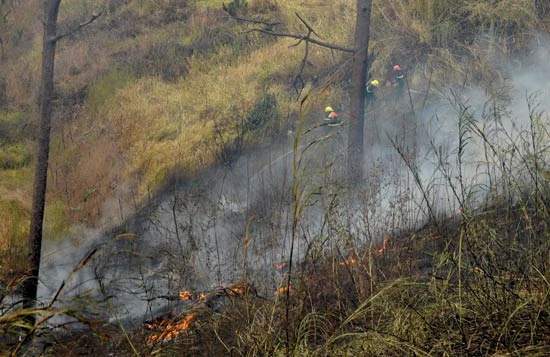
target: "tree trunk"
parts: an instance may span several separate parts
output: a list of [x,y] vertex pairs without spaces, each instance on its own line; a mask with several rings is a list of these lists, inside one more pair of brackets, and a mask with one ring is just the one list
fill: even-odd
[[[57,19],[59,7],[61,0],[43,0],[43,41],[41,87],[40,92],[40,118],[38,143],[33,191],[31,218],[29,237],[29,253],[28,257],[29,269],[29,276],[23,286],[24,308],[32,308],[35,304],[37,297],[38,277],[40,264],[44,214],[47,179],[50,139],[52,108],[52,100],[54,89],[53,79],[56,43]],[[29,321],[34,323],[34,318],[30,317]]]
[[[365,113],[365,102],[366,96],[365,87],[367,78],[368,58],[368,49],[370,37],[370,21],[372,5],[372,0],[357,0],[357,13],[355,31],[355,51],[352,72],[352,85],[350,109],[351,122],[349,128],[348,165],[349,175],[350,179],[356,182],[363,178],[365,152],[364,147]],[[369,124],[366,128],[369,129]]]

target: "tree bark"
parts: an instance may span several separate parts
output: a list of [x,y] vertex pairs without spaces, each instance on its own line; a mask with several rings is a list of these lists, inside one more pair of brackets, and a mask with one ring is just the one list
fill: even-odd
[[[357,11],[355,31],[355,51],[352,70],[350,109],[351,122],[349,126],[348,167],[349,178],[354,182],[358,182],[363,178],[365,150],[364,145],[365,119],[365,107],[366,91],[365,86],[367,78],[368,60],[368,49],[370,37],[370,23],[372,4],[372,0],[357,0]],[[367,130],[369,129],[369,125],[367,125]]]
[[[23,286],[24,308],[32,308],[35,304],[37,298],[38,278],[40,265],[45,201],[47,182],[47,175],[49,155],[52,109],[52,103],[54,88],[53,82],[56,44],[57,18],[61,0],[43,0],[43,43],[40,97],[40,118],[38,144],[35,169],[29,238],[29,251],[28,255],[29,275]],[[34,324],[34,316],[28,319]]]

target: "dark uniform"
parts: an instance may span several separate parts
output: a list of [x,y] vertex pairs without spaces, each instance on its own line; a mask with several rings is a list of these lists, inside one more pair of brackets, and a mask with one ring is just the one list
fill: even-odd
[[378,80],[374,79],[369,82],[366,86],[366,94],[367,104],[369,104],[373,103],[376,99],[376,91],[379,84]]
[[399,65],[394,65],[393,67],[393,71],[397,88],[397,94],[399,98],[403,93],[405,85],[405,76]]

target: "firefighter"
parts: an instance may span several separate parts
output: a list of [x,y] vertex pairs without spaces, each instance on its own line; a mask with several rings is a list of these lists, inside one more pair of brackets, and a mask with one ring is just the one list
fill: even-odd
[[398,65],[394,65],[393,68],[393,72],[395,76],[395,78],[398,84],[401,81],[403,81],[405,76],[400,66]]
[[395,80],[396,85],[398,89],[398,95],[400,96],[403,92],[405,81],[405,76],[400,66],[398,65],[394,65],[393,68],[393,72]]
[[377,79],[373,79],[367,83],[366,88],[366,94],[367,102],[373,102],[376,98],[376,91],[379,85],[379,81]]
[[341,125],[342,121],[338,118],[338,113],[330,106],[326,106],[325,111],[326,115],[325,120],[327,122],[327,126],[332,127],[336,127]]

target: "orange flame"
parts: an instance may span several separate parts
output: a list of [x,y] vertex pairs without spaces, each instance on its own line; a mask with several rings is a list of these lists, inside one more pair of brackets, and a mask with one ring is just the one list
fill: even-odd
[[[184,315],[179,315],[177,320],[167,317],[158,319],[154,322],[146,325],[149,329],[159,331],[159,333],[152,336],[147,339],[147,343],[150,344],[161,341],[167,341],[172,339],[183,331],[190,329],[191,325],[197,317],[195,313],[188,313],[182,321],[181,317]],[[200,293],[188,291],[181,291],[178,295],[181,301],[192,301],[192,308],[197,306],[197,302],[209,300],[219,296],[233,297],[246,295],[251,293],[257,295],[256,289],[252,284],[246,283],[239,283],[225,287],[221,287],[213,291]]]
[[359,261],[351,256],[350,258],[339,263],[340,266],[344,266],[356,264]]
[[188,301],[192,299],[193,298],[193,294],[189,291],[181,291],[180,293],[179,291],[179,296],[180,300],[184,301]]
[[[372,250],[372,254],[377,255],[383,254],[387,251],[389,238],[387,235],[385,235],[381,247],[378,249]],[[350,258],[339,263],[340,266],[345,266],[357,264],[359,262],[356,258],[352,257],[350,257]]]
[[150,324],[147,326],[151,329],[158,327],[163,328],[163,331],[159,334],[153,335],[147,339],[147,343],[150,344],[160,341],[168,341],[180,334],[182,332],[189,329],[192,322],[195,320],[196,316],[195,314],[188,314],[183,321],[175,323],[170,322],[166,320],[163,320],[155,325],[156,324]]
[[227,295],[230,296],[241,296],[246,294],[246,289],[243,287],[229,287],[228,290]]
[[288,291],[293,291],[294,289],[292,285],[287,286],[289,287],[285,286],[284,286],[278,289],[274,292],[274,295],[279,295]]
[[387,249],[387,244],[389,239],[390,238],[386,235],[383,240],[382,246],[377,250],[373,253],[377,254],[383,254]]

